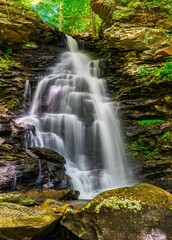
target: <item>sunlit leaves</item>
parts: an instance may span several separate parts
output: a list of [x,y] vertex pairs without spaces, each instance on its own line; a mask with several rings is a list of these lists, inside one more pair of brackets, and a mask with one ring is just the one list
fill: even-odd
[[34,5],[34,8],[35,10],[42,19],[49,24],[58,27],[59,25],[59,2],[61,1],[49,0],[45,0],[47,1],[42,1],[38,4]]
[[[34,9],[37,13],[44,21],[50,25],[60,28],[60,22],[62,22],[62,31],[71,34],[79,33],[90,32],[93,27],[95,28],[95,24],[100,25],[100,20],[97,15],[96,17],[95,15],[94,20],[93,22],[93,16],[92,11],[90,7],[90,0],[36,0],[19,0],[21,3],[28,7],[30,7]],[[60,4],[62,5],[62,9],[60,13]]]

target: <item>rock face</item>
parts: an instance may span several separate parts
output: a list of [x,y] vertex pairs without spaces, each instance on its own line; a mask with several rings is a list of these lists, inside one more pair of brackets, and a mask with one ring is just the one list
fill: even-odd
[[127,1],[120,4],[121,1],[113,1],[91,0],[91,6],[94,12],[98,14],[103,19],[103,24],[100,33],[100,40],[96,39],[97,50],[103,54],[108,66],[110,66],[110,70],[105,71],[109,93],[115,101],[119,101],[120,105],[119,114],[122,120],[122,124],[127,144],[126,145],[129,154],[129,158],[133,158],[140,162],[141,171],[138,173],[144,176],[145,180],[151,183],[155,183],[171,192],[172,190],[172,128],[172,91],[171,87],[172,81],[171,77],[172,71],[172,63],[171,59],[172,55],[172,37],[171,33],[172,21],[165,6],[152,6],[146,7],[143,2],[137,1]]
[[169,193],[157,187],[147,184],[141,184],[134,187],[111,190],[100,194],[88,203],[86,206],[75,213],[66,213],[61,223],[81,239],[88,240],[92,239],[97,240],[106,240],[104,239],[112,240],[116,239],[121,240],[128,240],[159,239],[163,240],[172,239],[172,232],[171,228],[172,220],[172,195]]
[[0,147],[1,154],[0,159],[0,190],[5,191],[26,190],[34,188],[54,188],[56,189],[67,188],[69,179],[65,172],[65,162],[64,158],[57,153],[52,150],[46,149],[34,148],[25,150],[21,148],[16,146],[15,149],[12,145],[6,144],[2,144]]
[[65,173],[65,160],[59,155],[50,150],[30,149],[26,151],[21,148],[25,147],[23,143],[28,131],[33,127],[29,126],[25,129],[15,123],[14,119],[28,110],[29,106],[38,77],[46,72],[48,67],[56,61],[57,55],[61,53],[65,47],[65,35],[57,30],[48,26],[39,19],[37,15],[30,10],[23,8],[18,2],[0,0],[0,85],[0,154],[0,171],[1,175],[0,180],[0,190],[5,191],[29,189],[34,187],[45,188],[53,187],[57,189],[67,187],[68,178]]
[[56,34],[54,30],[49,27],[41,21],[40,20],[36,14],[27,9],[21,7],[21,4],[17,3],[17,1],[11,2],[13,1],[7,1],[1,0],[0,3],[0,13],[1,11],[0,20],[0,33],[1,31],[0,38],[0,46],[11,46],[16,48],[16,47],[21,45],[22,44],[26,44],[29,42],[40,42],[38,43],[52,42]]
[[[103,24],[100,33],[100,39],[92,42],[97,45],[91,48],[104,55],[105,60],[103,69],[107,79],[109,93],[115,101],[120,101],[120,106],[119,113],[121,118],[128,149],[129,158],[135,158],[141,167],[139,174],[143,175],[146,181],[156,184],[172,192],[172,169],[172,124],[171,118],[172,114],[171,89],[171,62],[166,63],[172,53],[171,28],[172,24],[170,19],[162,16],[162,8],[153,6],[145,10],[139,1],[134,5],[129,7],[128,3],[116,4],[112,1],[92,0],[91,8],[103,18]],[[55,62],[58,54],[62,52],[65,47],[65,35],[57,30],[50,28],[39,19],[34,14],[10,1],[9,2],[0,0],[0,26],[3,34],[0,34],[0,109],[0,145],[8,145],[10,150],[12,145],[22,146],[24,135],[24,129],[20,128],[21,134],[21,139],[16,133],[16,126],[13,120],[19,115],[27,111],[33,94],[33,90],[40,75],[46,72],[48,67]],[[1,153],[7,149],[2,147]],[[132,1],[127,1],[131,4]]]
[[[40,20],[36,14],[30,10],[24,8],[17,2],[6,1],[0,0],[0,27],[1,31],[0,38],[0,88],[1,92],[0,101],[1,105],[0,110],[1,117],[0,122],[0,134],[5,136],[6,128],[9,128],[9,123],[15,116],[16,108],[19,114],[21,109],[26,110],[31,99],[33,89],[39,76],[47,71],[47,68],[56,61],[57,55],[61,53],[65,47],[65,35],[56,29],[51,28]],[[28,84],[30,87],[30,91],[26,91]],[[2,125],[6,125],[4,130]],[[1,128],[3,132],[1,134]]]

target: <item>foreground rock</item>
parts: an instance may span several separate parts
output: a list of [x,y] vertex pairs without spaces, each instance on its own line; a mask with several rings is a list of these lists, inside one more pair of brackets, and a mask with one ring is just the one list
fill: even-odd
[[172,195],[169,193],[155,186],[147,184],[141,184],[134,187],[129,187],[118,189],[108,191],[100,194],[91,201],[82,209],[75,213],[66,213],[66,214],[62,221],[62,225],[72,232],[81,239],[88,240],[92,239],[97,240],[139,240],[155,239],[168,240],[172,239]]
[[0,239],[3,240],[9,239],[18,240],[29,240],[34,238],[32,237],[36,237],[36,239],[39,239],[42,235],[46,234],[52,230],[57,222],[60,218],[61,214],[57,215],[52,212],[51,213],[46,211],[46,208],[44,211],[43,209],[27,207],[16,204],[10,203],[1,203],[0,214]]
[[[15,192],[7,193],[0,193],[0,239],[3,240],[11,239],[16,240],[36,240],[40,239],[44,240],[49,239],[54,239],[63,240],[68,239],[69,233],[65,236],[65,230],[62,232],[60,224],[60,220],[66,211],[74,211],[74,207],[70,206],[71,205],[65,203],[64,200],[71,200],[73,197],[73,191],[69,189],[59,190],[43,189],[45,190],[36,190],[28,191],[24,193]],[[78,206],[75,207],[78,208]]]
[[28,206],[40,205],[48,199],[54,200],[58,201],[71,200],[77,199],[79,193],[76,191],[67,188],[65,189],[58,190],[52,189],[35,189],[23,192],[19,192],[15,191],[6,193],[0,193],[0,202],[9,202],[23,205]]
[[0,240],[39,240],[37,239],[45,240],[49,239],[54,240],[94,240],[149,240],[172,240],[172,195],[169,193],[153,185],[143,183],[134,187],[127,187],[119,189],[110,190],[102,193],[86,204],[86,201],[66,201],[72,199],[70,195],[74,193],[69,189],[59,190],[34,190],[21,193],[16,192],[10,193],[4,193],[0,194]]

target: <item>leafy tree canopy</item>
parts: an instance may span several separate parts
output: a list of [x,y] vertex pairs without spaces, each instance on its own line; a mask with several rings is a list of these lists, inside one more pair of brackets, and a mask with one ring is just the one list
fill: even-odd
[[90,7],[90,0],[20,0],[21,3],[26,6],[30,8],[33,8],[42,19],[47,23],[52,26],[58,27],[59,28],[64,32],[65,32],[69,34],[82,33],[88,32],[90,33],[92,29],[98,27],[101,23],[99,17],[94,15]]

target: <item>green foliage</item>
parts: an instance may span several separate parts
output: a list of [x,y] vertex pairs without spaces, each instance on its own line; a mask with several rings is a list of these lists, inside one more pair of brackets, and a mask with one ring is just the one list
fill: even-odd
[[7,48],[5,52],[5,58],[8,59],[9,59],[12,53],[12,49],[11,48]]
[[164,64],[161,65],[163,66],[151,68],[145,67],[140,69],[140,74],[142,77],[141,79],[144,81],[149,81],[147,82],[154,81],[157,83],[157,84],[164,81],[167,81],[172,78],[172,58],[168,58]]
[[62,1],[63,7],[62,11],[63,17],[63,28],[62,28],[64,32],[68,32],[68,33],[72,32],[72,31],[76,33],[79,32],[83,32],[89,27],[90,23],[91,13],[90,4],[88,0],[79,0],[81,1],[75,0],[64,0]]
[[[0,60],[0,71],[3,71],[7,72],[11,70],[9,69],[14,66],[17,67],[19,67],[19,63],[14,60],[11,55],[12,55],[12,50],[11,48],[7,48],[4,53],[4,54],[1,55]],[[4,84],[2,83],[0,83],[0,84]]]
[[151,125],[164,123],[165,121],[161,119],[146,119],[142,120],[137,120],[137,122],[141,125]]
[[21,101],[19,98],[20,97],[15,96],[17,97],[13,97],[8,103],[9,108],[12,109],[18,106],[19,106],[19,105]]
[[135,141],[133,141],[126,146],[130,155],[134,157],[142,157],[144,159],[149,160],[155,156],[155,155],[159,153],[159,148],[157,147],[152,147],[147,144],[144,139],[139,139]]
[[[9,65],[11,64],[8,64],[12,62],[10,60],[10,62],[5,59],[1,57],[0,58],[0,71],[9,71]],[[3,84],[3,83],[2,82],[2,84]]]
[[32,2],[34,1],[31,0],[20,0],[16,1],[13,1],[13,4],[16,5],[23,5],[27,8],[29,9],[32,8],[33,4]]
[[172,12],[171,8],[172,6],[172,2],[168,0],[148,0],[144,2],[144,7],[157,7],[155,8],[159,7],[160,8],[162,12],[158,13],[161,15],[159,16],[165,16],[165,13],[169,15],[170,19],[172,17],[170,16]]
[[[79,0],[81,1],[75,0],[44,0],[46,1],[40,0],[35,1],[29,0],[20,0],[21,3],[25,6],[29,8],[32,8],[43,20],[44,21],[51,26],[60,27],[60,17],[62,17],[62,31],[69,34],[81,33],[90,32],[93,25],[96,25],[97,29],[100,25],[101,23],[100,17],[99,19],[98,15],[93,14],[90,5],[90,0]],[[62,10],[60,10],[60,5],[62,5]]]
[[40,17],[41,18],[47,23],[50,25],[58,27],[59,25],[59,8],[58,4],[60,4],[60,1],[51,0],[47,0],[45,1],[41,1],[40,3],[33,6],[35,11],[37,12]]
[[35,203],[35,201],[31,199],[23,198],[18,194],[3,194],[5,195],[1,195],[0,198],[0,203],[3,202],[10,202],[19,204],[27,206],[34,205]]
[[138,9],[146,12],[146,11],[150,10],[151,11],[153,9],[155,13],[161,17],[163,17],[172,18],[171,16],[172,14],[172,1],[166,0],[143,0],[145,1],[137,0],[116,0],[115,3],[122,6],[121,9],[115,9],[113,16],[116,20],[118,20],[124,17],[136,14]]
[[163,134],[162,139],[166,141],[167,141],[167,139],[171,136],[171,132],[169,131],[167,131]]

